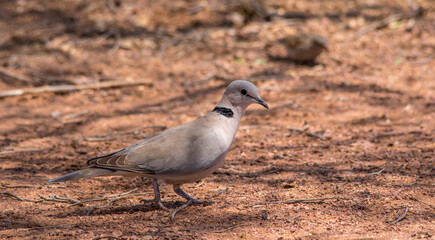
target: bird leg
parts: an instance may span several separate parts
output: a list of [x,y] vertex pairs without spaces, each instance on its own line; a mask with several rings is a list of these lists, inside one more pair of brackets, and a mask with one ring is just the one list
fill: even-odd
[[175,184],[174,186],[173,184],[173,189],[175,192],[176,193],[184,198],[188,200],[191,200],[192,203],[197,204],[202,204],[203,202],[197,200],[191,197],[186,193],[182,190],[179,184]]
[[164,210],[169,211],[170,211],[169,209],[162,204],[161,199],[159,187],[158,181],[157,179],[153,179],[153,185],[155,197],[153,200],[141,200],[141,202],[145,203],[154,201],[158,206],[159,207]]
[[161,209],[165,210],[170,211],[169,209],[162,204],[161,199],[159,187],[158,181],[157,179],[153,179],[153,184],[155,196],[155,199],[154,199],[156,203]]

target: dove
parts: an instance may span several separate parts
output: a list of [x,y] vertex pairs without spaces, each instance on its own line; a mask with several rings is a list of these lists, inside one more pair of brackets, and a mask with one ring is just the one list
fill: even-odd
[[203,203],[191,197],[180,188],[182,184],[194,182],[211,175],[215,170],[221,166],[229,150],[237,131],[240,121],[248,106],[254,103],[259,104],[268,109],[268,105],[260,97],[254,84],[244,80],[235,80],[228,85],[218,105],[209,113],[191,122],[165,130],[159,134],[133,144],[120,151],[104,156],[94,158],[87,161],[88,167],[50,180],[50,183],[62,182],[76,179],[93,177],[118,175],[125,176],[139,176],[153,179],[154,197],[153,201],[162,209],[168,210],[162,203],[160,195],[159,184],[163,182],[173,185],[174,192],[192,203],[200,204]]
[[302,34],[300,35],[291,35],[277,41],[278,45],[283,45],[285,49],[285,52],[277,53],[278,50],[277,47],[272,47],[276,44],[271,44],[271,43],[266,46],[266,51],[269,57],[279,59],[290,59],[297,62],[312,62],[324,51],[328,51],[328,43],[327,39],[319,35],[308,35]]

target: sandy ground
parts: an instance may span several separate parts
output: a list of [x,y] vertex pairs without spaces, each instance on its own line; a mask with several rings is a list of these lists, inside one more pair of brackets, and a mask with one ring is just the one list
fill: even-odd
[[[90,239],[107,236],[125,239],[433,239],[435,234],[434,189],[435,111],[435,6],[433,1],[415,1],[426,10],[423,16],[395,21],[355,38],[356,32],[393,14],[407,14],[412,11],[405,1],[266,1],[265,8],[271,18],[256,17],[243,21],[243,16],[234,1],[124,1],[117,7],[117,1],[0,1],[0,90],[8,90],[65,84],[80,85],[113,81],[129,82],[141,80],[147,83],[134,86],[52,93],[25,94],[20,96],[0,98],[0,239]],[[216,173],[200,182],[184,185],[184,190],[196,198],[210,204],[188,207],[177,214],[174,221],[169,221],[169,213],[156,208],[153,203],[143,204],[139,200],[153,198],[150,181],[137,178],[105,177],[48,185],[47,180],[84,167],[87,159],[112,152],[171,127],[188,122],[212,110],[229,82],[235,79],[248,79],[257,85],[261,96],[271,107],[269,111],[259,106],[251,106],[244,117],[223,167]],[[299,64],[289,61],[271,61],[264,51],[265,44],[286,35],[298,33],[321,34],[329,40],[329,52],[321,55],[315,64]],[[183,199],[174,194],[170,186],[163,185],[162,194],[165,204],[173,208],[183,205]],[[312,202],[285,202],[293,199],[324,199]],[[103,200],[74,204],[74,200],[96,199]],[[38,201],[20,201],[9,193],[25,199]]]

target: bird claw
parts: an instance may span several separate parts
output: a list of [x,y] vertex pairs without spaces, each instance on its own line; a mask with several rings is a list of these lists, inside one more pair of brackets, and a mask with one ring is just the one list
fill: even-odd
[[192,204],[196,205],[200,205],[205,203],[205,202],[197,200],[193,198],[189,198],[191,199],[187,199],[192,201]]
[[161,201],[157,201],[154,199],[141,199],[140,202],[144,204],[149,203],[155,202],[158,207],[164,210],[169,211],[170,211],[170,209],[164,206],[162,202]]
[[209,205],[212,205],[216,203],[216,201],[207,201],[202,203],[207,206]]
[[167,211],[171,211],[171,210],[163,205],[162,202],[156,202],[156,203],[158,206],[159,207],[163,210]]

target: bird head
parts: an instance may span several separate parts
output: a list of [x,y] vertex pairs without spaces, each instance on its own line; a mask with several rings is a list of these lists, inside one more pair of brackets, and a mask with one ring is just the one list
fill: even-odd
[[230,83],[227,87],[224,94],[223,101],[225,97],[234,107],[240,106],[245,109],[253,103],[259,104],[268,109],[269,108],[266,102],[262,100],[258,93],[258,91],[254,84],[250,82],[243,80],[237,80]]

